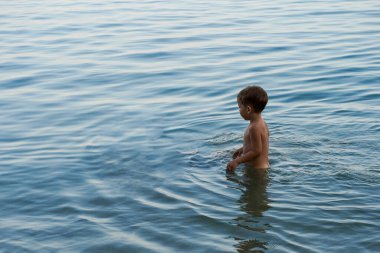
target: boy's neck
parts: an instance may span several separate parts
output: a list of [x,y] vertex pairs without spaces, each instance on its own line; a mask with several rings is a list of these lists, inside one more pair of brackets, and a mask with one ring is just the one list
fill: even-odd
[[252,113],[250,116],[250,123],[254,123],[259,121],[260,119],[261,121],[262,116],[261,118],[261,113]]

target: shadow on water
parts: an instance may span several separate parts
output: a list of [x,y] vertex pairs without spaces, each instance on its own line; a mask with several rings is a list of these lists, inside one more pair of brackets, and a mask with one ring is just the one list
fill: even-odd
[[268,239],[266,235],[266,230],[271,226],[263,218],[265,213],[270,207],[267,192],[267,186],[269,182],[268,171],[261,169],[254,169],[247,166],[243,170],[243,175],[240,176],[234,173],[226,173],[227,180],[232,181],[238,184],[238,188],[242,191],[242,194],[236,203],[240,206],[241,214],[233,220],[242,232],[238,234],[240,235],[233,238],[238,242],[234,245],[238,253],[253,252],[265,252],[268,248]]

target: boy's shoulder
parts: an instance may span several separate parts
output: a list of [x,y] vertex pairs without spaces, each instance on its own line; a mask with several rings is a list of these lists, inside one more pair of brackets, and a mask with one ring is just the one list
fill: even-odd
[[250,123],[248,127],[249,131],[258,131],[266,128],[267,126],[266,127],[266,122],[263,120],[259,120],[261,121],[255,122]]
[[257,122],[253,122],[249,124],[248,129],[249,132],[257,132],[259,129],[260,128],[258,123]]

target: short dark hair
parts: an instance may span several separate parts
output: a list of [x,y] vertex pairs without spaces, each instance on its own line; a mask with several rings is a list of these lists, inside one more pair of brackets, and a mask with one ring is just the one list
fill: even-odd
[[258,86],[249,86],[240,91],[237,97],[240,102],[245,106],[252,106],[254,111],[258,113],[261,113],[265,108],[267,104],[268,100],[268,96],[265,90],[262,88]]

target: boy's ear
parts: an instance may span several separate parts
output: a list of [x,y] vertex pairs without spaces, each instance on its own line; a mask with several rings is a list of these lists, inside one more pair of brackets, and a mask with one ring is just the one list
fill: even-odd
[[247,109],[248,113],[252,112],[253,110],[252,106],[249,106],[248,104]]

